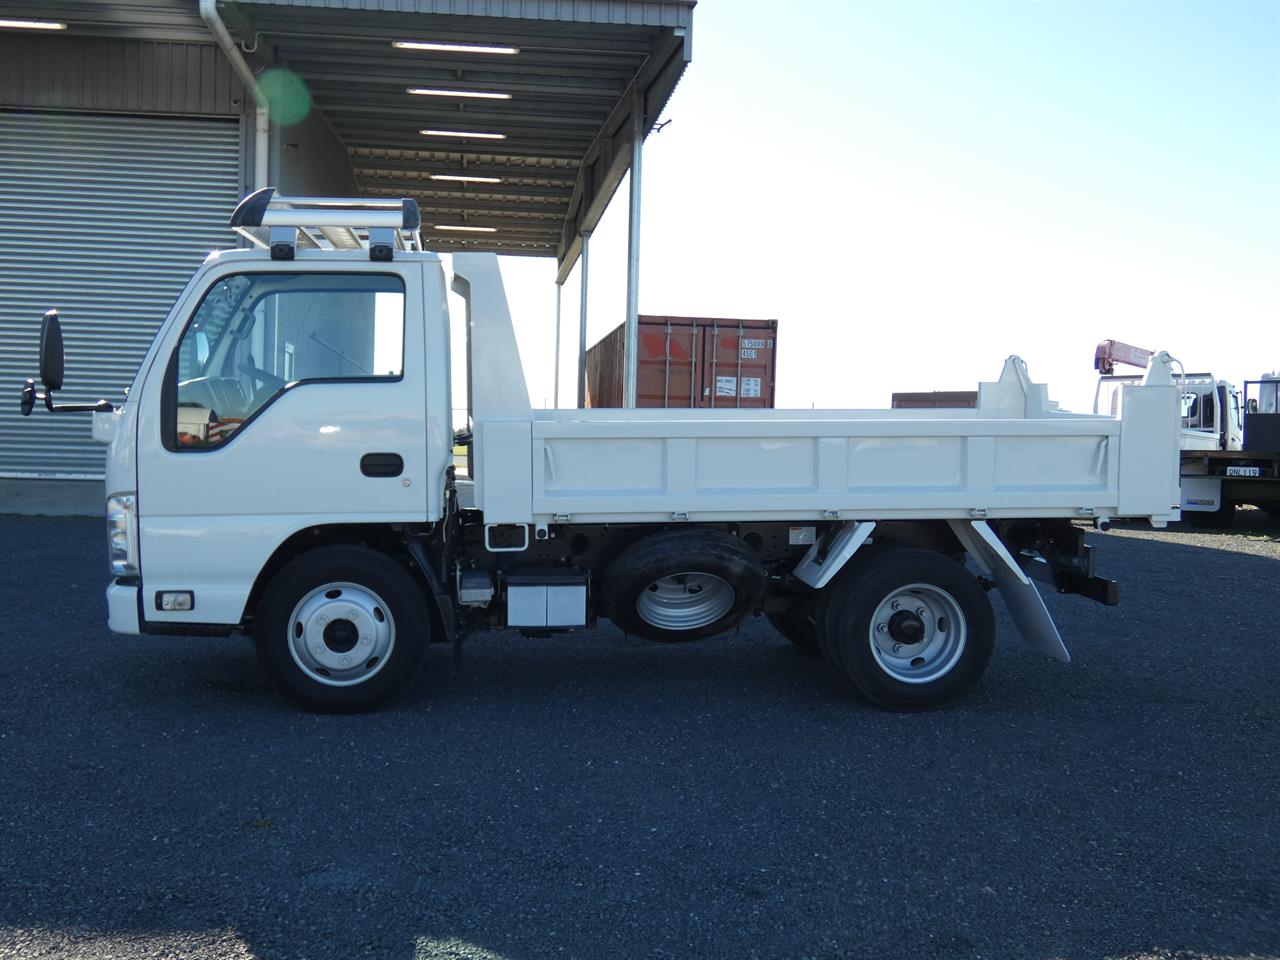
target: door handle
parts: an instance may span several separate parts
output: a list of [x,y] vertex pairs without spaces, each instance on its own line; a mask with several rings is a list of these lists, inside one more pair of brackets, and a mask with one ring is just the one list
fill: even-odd
[[390,478],[399,476],[403,471],[404,466],[402,457],[395,453],[378,452],[365,454],[360,461],[360,468],[363,475],[370,477]]

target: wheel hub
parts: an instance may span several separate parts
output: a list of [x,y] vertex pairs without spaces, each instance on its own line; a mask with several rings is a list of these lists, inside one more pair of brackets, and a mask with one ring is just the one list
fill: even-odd
[[925,638],[926,627],[922,618],[914,613],[903,610],[899,610],[892,615],[888,622],[889,634],[894,641],[903,645],[914,645],[922,642]]
[[955,666],[964,650],[967,634],[965,619],[959,604],[950,593],[932,584],[916,583],[895,589],[881,601],[872,615],[869,632],[870,649],[877,663],[890,677],[901,682],[915,684],[931,682],[946,674]]
[[662,577],[649,584],[636,599],[636,611],[644,621],[660,629],[676,631],[700,629],[721,619],[732,609],[736,601],[736,591],[729,582],[713,574],[691,571]]
[[394,645],[395,629],[387,605],[375,592],[359,585],[344,582],[325,584],[309,592],[297,603],[289,622],[289,645],[294,661],[307,676],[320,683],[331,686],[348,686],[367,681],[383,667]]
[[356,645],[360,638],[358,627],[348,619],[336,619],[328,623],[323,629],[323,640],[326,646],[331,652],[339,654],[349,653]]

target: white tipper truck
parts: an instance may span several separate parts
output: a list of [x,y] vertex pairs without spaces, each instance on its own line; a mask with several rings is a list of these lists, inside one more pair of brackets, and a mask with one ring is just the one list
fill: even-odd
[[[1180,401],[1180,503],[1184,520],[1198,527],[1230,528],[1238,504],[1252,504],[1276,519],[1280,516],[1280,370],[1245,383],[1243,392],[1233,384],[1207,373],[1179,374],[1176,378]],[[1120,414],[1123,386],[1137,382],[1140,376],[1114,374],[1115,363],[1146,368],[1155,352],[1108,339],[1099,344],[1095,352],[1095,368],[1102,373],[1095,392],[1094,413]]]
[[[22,408],[93,410],[94,436],[108,444],[105,489],[111,581],[106,591],[110,630],[124,634],[252,636],[263,668],[280,690],[305,707],[324,710],[372,709],[405,688],[424,664],[430,641],[454,641],[479,628],[507,628],[533,634],[586,628],[605,616],[630,635],[675,642],[718,635],[761,613],[797,646],[818,652],[862,698],[891,709],[933,708],[963,693],[981,677],[992,651],[996,626],[987,591],[999,591],[1018,630],[1034,649],[1064,662],[1070,658],[1034,582],[1110,604],[1118,600],[1117,584],[1095,575],[1085,527],[1136,517],[1160,526],[1178,518],[1178,395],[1166,354],[1158,355],[1141,383],[1126,385],[1121,417],[1065,412],[1012,356],[996,381],[980,384],[977,408],[943,410],[532,409],[496,258],[482,253],[454,254],[451,287],[465,300],[470,407],[467,424],[451,423],[449,284],[438,255],[420,250],[414,202],[283,198],[265,189],[243,199],[230,223],[253,247],[210,254],[172,305],[121,404],[58,405],[52,397],[63,381],[61,333],[55,313],[46,314],[41,335],[41,384],[26,383]],[[468,476],[455,467],[454,442],[467,445]]]

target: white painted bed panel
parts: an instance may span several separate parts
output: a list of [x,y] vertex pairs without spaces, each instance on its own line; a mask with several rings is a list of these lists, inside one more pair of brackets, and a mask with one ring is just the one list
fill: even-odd
[[679,419],[659,424],[581,419],[571,422],[534,421],[532,434],[533,515],[542,519],[565,513],[580,521],[689,513],[692,519],[721,512],[762,519],[765,513],[800,519],[826,516],[829,511],[874,513],[879,519],[901,511],[915,515],[924,510],[966,517],[972,509],[1009,510],[1028,517],[1027,509],[1051,510],[1049,515],[1074,516],[1086,510],[1114,516],[1119,496],[1110,452],[1120,425],[1108,418],[1019,421],[977,420],[896,422],[887,410],[876,420],[810,423]]

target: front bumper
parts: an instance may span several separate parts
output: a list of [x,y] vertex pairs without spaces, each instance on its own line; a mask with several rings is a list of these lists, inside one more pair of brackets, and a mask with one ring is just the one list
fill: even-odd
[[123,584],[113,581],[107,588],[106,593],[108,612],[108,627],[113,633],[138,635],[140,632],[138,594],[140,587],[134,584]]

